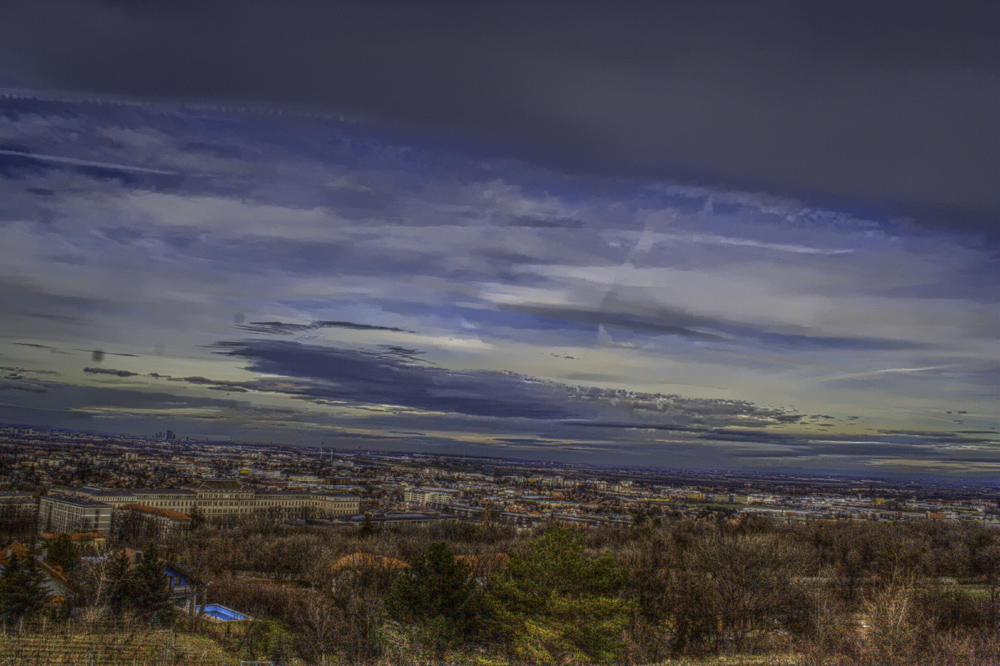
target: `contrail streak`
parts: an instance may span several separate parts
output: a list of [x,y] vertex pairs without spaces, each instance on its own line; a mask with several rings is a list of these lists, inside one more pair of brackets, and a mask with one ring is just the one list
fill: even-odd
[[141,173],[161,175],[179,175],[180,172],[127,165],[87,160],[69,157],[56,156],[4,149],[0,149],[0,155],[5,155],[28,158],[43,161],[76,166],[110,169]]

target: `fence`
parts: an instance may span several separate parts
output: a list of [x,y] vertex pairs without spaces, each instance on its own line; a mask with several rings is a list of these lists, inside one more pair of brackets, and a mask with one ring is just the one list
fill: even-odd
[[52,622],[44,621],[0,625],[0,666],[185,666],[199,664],[210,666],[238,666],[240,660],[224,654],[213,641],[196,635],[164,629],[154,629],[127,622],[84,623],[77,621]]

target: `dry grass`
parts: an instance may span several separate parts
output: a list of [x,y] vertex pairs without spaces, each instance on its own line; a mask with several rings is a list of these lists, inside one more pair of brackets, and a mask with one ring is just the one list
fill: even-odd
[[659,662],[652,666],[805,666],[805,661],[799,655],[777,654],[770,655],[736,656],[718,656],[699,659],[687,658],[681,658]]
[[84,629],[73,631],[38,631],[8,632],[0,638],[0,664],[23,666],[182,666],[200,664],[220,666],[238,664],[238,660],[226,654],[214,640],[203,636],[180,634],[167,630],[138,629],[108,632]]

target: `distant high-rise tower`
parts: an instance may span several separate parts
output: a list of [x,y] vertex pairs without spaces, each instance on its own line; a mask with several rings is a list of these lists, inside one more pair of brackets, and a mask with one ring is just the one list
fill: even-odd
[[176,433],[174,433],[174,431],[168,429],[166,432],[164,439],[168,441],[177,439],[176,438]]

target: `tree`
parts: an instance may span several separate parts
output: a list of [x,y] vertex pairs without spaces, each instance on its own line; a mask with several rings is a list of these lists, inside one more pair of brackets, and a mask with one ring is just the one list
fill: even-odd
[[342,616],[338,609],[329,597],[322,593],[313,591],[305,599],[299,614],[300,625],[299,630],[299,654],[305,653],[314,662],[325,662],[327,654],[333,649],[344,629],[344,623],[340,621]]
[[133,568],[124,554],[119,555],[112,566],[109,578],[112,586],[109,596],[109,606],[117,616],[131,611],[147,622],[161,624],[169,620],[172,613],[170,603],[170,591],[163,564],[159,560],[156,546],[151,546]]
[[982,540],[977,549],[972,562],[973,571],[982,581],[989,598],[988,609],[988,621],[991,626],[996,627],[1000,621],[998,612],[1000,604],[1000,542],[994,541],[987,538]]
[[371,515],[366,513],[364,516],[364,520],[357,533],[360,538],[365,538],[373,535],[376,531]]
[[138,563],[133,573],[136,579],[139,596],[137,608],[141,616],[151,622],[162,624],[169,620],[172,613],[170,602],[170,590],[163,563],[159,560],[157,546],[151,546]]
[[[31,539],[36,531],[38,513],[34,504],[23,505],[3,503],[0,507],[0,544],[7,543],[13,540],[22,539]],[[4,476],[2,467],[0,467],[0,479]]]
[[113,511],[110,531],[110,541],[117,546],[125,546],[133,548],[141,548],[144,544],[159,539],[160,535],[160,528],[153,520],[139,512],[126,509],[121,509]]
[[43,576],[37,562],[33,556],[20,557],[15,554],[0,574],[0,621],[9,622],[32,616],[42,609],[48,596],[43,586]]
[[132,609],[137,595],[135,588],[135,580],[132,575],[131,564],[125,552],[121,551],[113,557],[105,581],[108,588],[107,594],[108,606],[114,615],[119,616]]
[[698,607],[710,618],[718,648],[730,640],[737,651],[745,649],[751,637],[760,637],[783,627],[792,629],[805,615],[805,597],[792,581],[801,566],[802,554],[778,534],[729,534],[717,532],[704,536],[688,553],[684,581],[689,587],[689,594],[682,597],[690,602],[680,615]]
[[339,642],[349,663],[370,663],[376,661],[381,654],[384,646],[383,627],[385,619],[384,595],[380,591],[377,584],[367,584],[362,577],[339,587],[336,593],[338,603],[343,615],[344,623]]
[[471,570],[465,563],[456,560],[453,550],[444,541],[433,544],[411,564],[411,568],[397,580],[390,602],[390,612],[398,619],[413,621],[423,626],[438,656],[442,656],[444,649],[462,637],[474,633],[476,613],[473,596],[475,584],[471,577]]
[[694,581],[680,574],[683,565],[684,553],[679,544],[667,533],[649,528],[647,520],[647,527],[640,530],[633,529],[634,540],[625,546],[618,557],[630,574],[628,593],[637,600],[637,613],[632,630],[640,641],[649,651],[645,658],[649,661],[665,659],[668,650],[678,651],[688,644],[699,642],[704,620],[697,611],[697,604],[689,604],[688,612],[677,613],[686,599],[694,599],[689,588]]
[[71,574],[76,568],[80,564],[81,558],[77,548],[67,534],[63,534],[48,543],[46,551],[46,561],[49,565],[60,567],[64,573]]
[[621,637],[633,609],[633,603],[622,596],[627,577],[625,571],[615,563],[609,551],[595,558],[584,552],[582,530],[552,524],[542,536],[531,543],[527,554],[512,556],[508,568],[491,579],[486,601],[490,616],[490,625],[496,639],[506,644],[519,658],[536,663],[564,663],[568,661],[616,661],[623,647]]
[[189,531],[197,531],[205,522],[205,515],[203,511],[199,506],[195,505],[190,512],[191,521],[188,526]]

